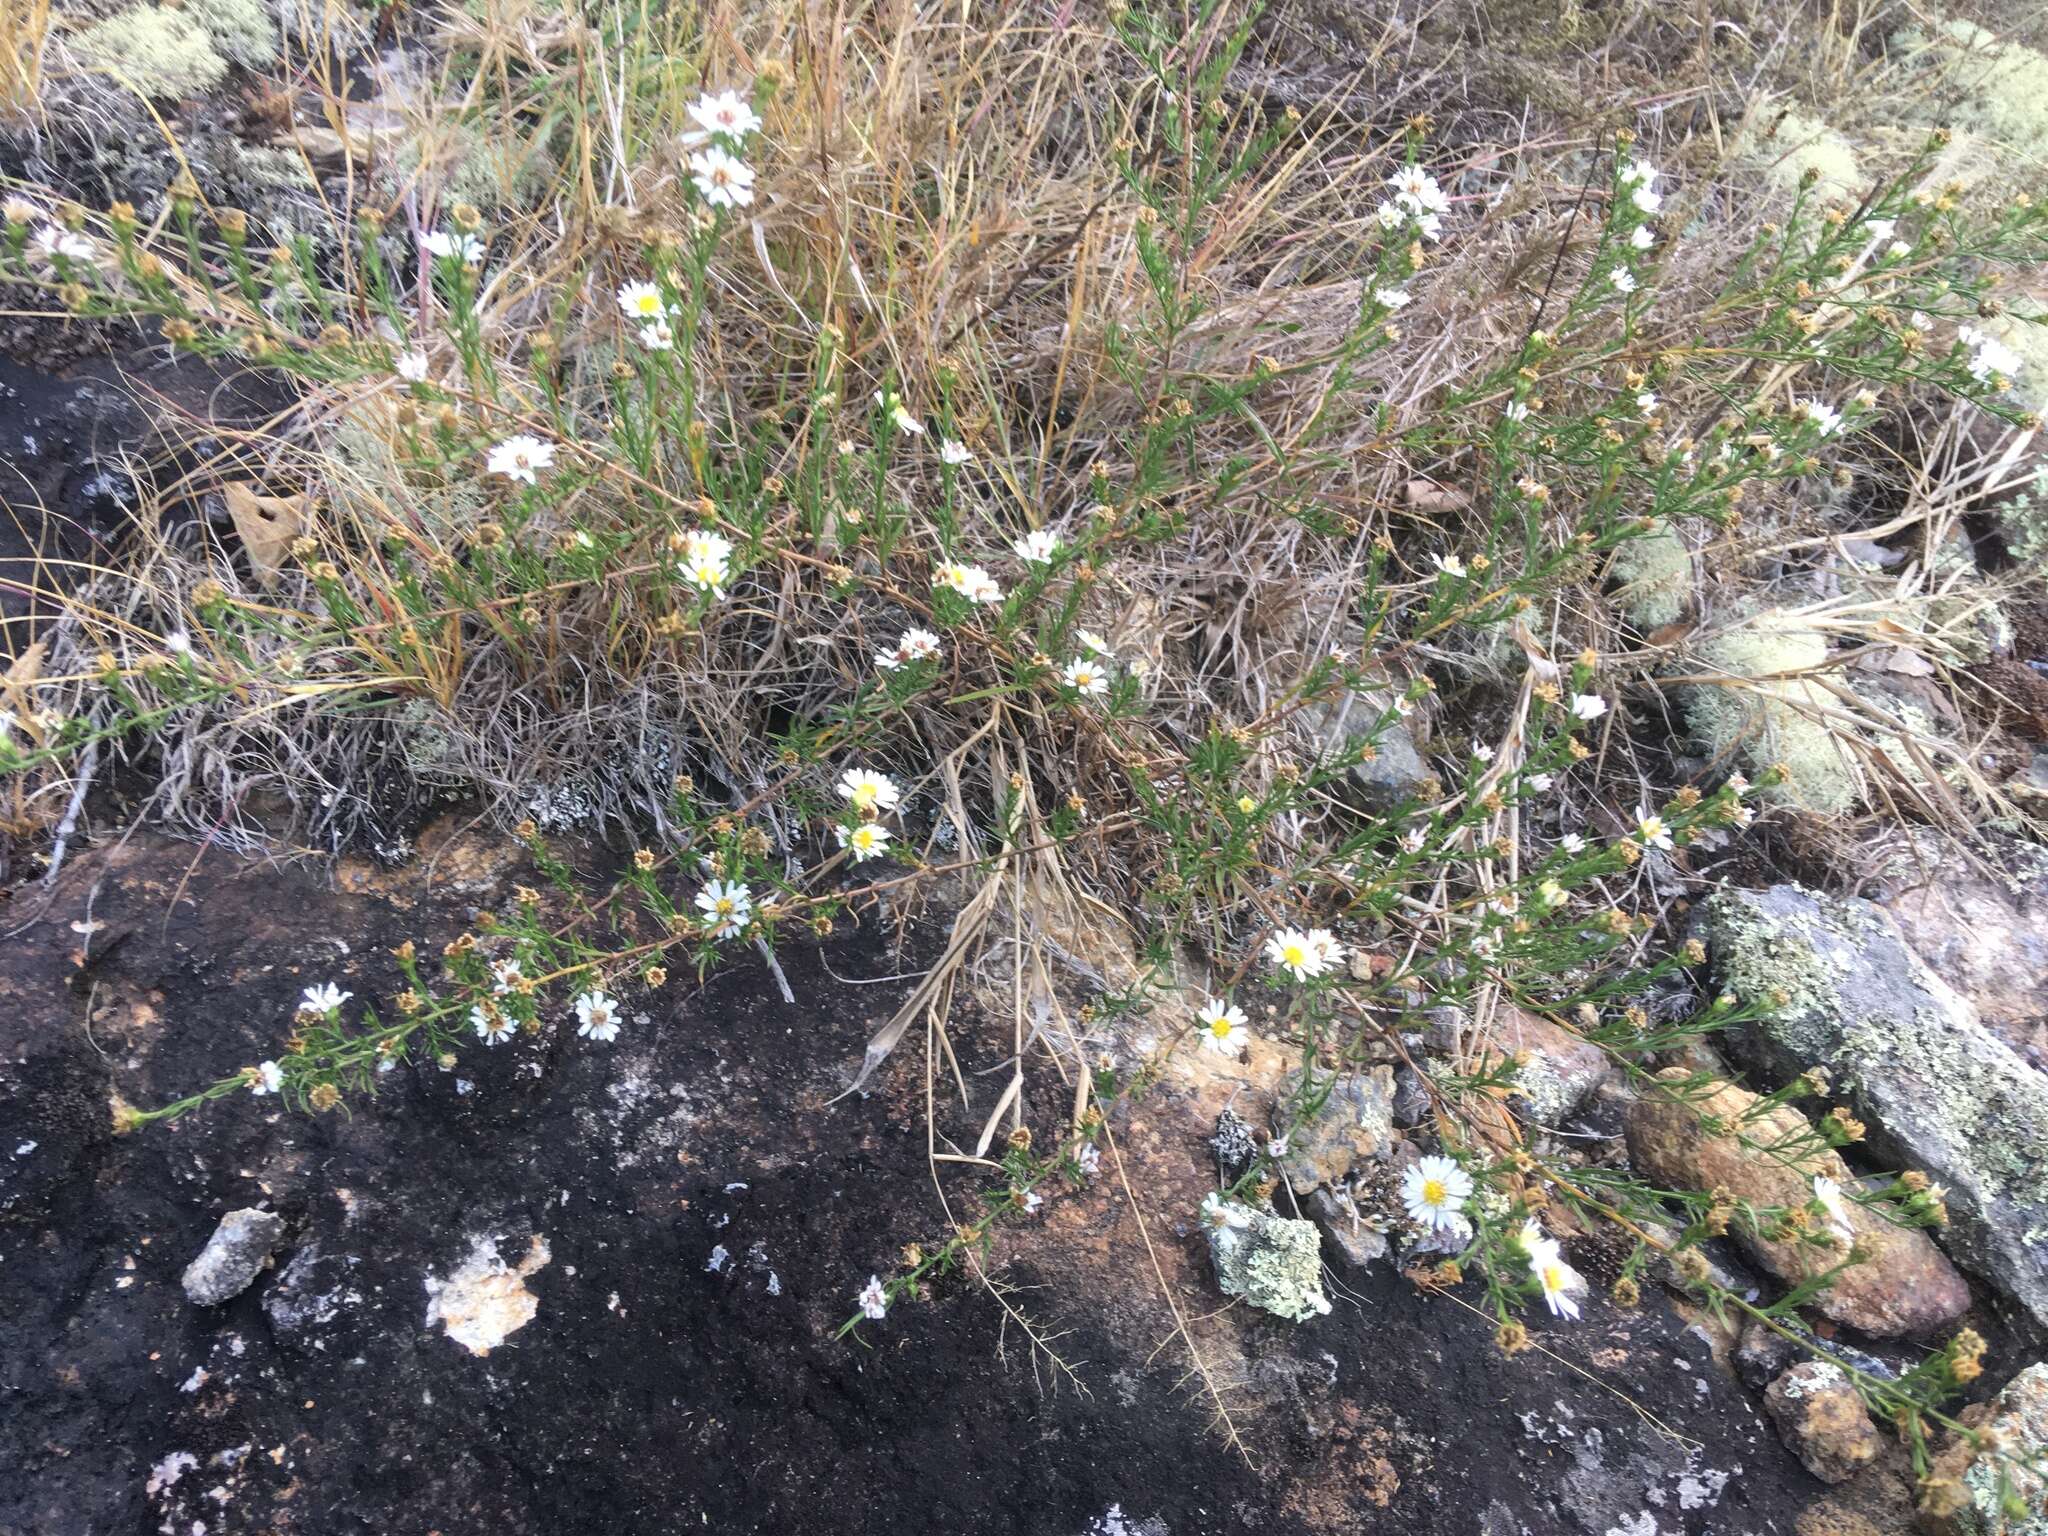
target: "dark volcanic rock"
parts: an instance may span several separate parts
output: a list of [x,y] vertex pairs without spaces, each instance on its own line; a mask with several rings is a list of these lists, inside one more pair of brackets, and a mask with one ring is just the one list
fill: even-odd
[[[946,1226],[926,1158],[924,1061],[906,1047],[860,1095],[829,1104],[870,1032],[915,983],[893,979],[929,960],[949,927],[944,916],[893,934],[875,917],[818,949],[788,942],[778,952],[796,1007],[748,955],[696,986],[628,993],[621,1040],[596,1048],[559,1024],[505,1048],[399,1067],[343,1114],[306,1118],[271,1098],[234,1093],[190,1118],[98,1144],[95,1165],[58,1184],[46,1215],[0,1229],[0,1533],[402,1531],[547,1536],[735,1530],[774,1536],[930,1531],[1072,1536],[1084,1531],[1470,1533],[1786,1531],[1811,1482],[1698,1333],[1661,1307],[1620,1314],[1595,1297],[1578,1325],[1532,1318],[1542,1350],[1503,1360],[1487,1323],[1380,1264],[1324,1277],[1333,1312],[1294,1324],[1239,1305],[1219,1314],[1196,1208],[1216,1177],[1207,1141],[1221,1104],[1178,1117],[1173,1083],[1111,1116],[1145,1222],[1111,1174],[1048,1192],[1042,1212],[1001,1232],[1002,1301],[961,1271],[843,1337],[860,1286]],[[60,1034],[68,1018],[107,1054],[85,1102],[154,1104],[279,1053],[301,988],[331,980],[384,1011],[398,982],[385,950],[409,937],[431,954],[529,875],[517,850],[435,838],[430,871],[263,866],[138,835],[118,851],[79,851],[49,912],[0,959],[20,1040]],[[283,1267],[218,1307],[191,1307],[178,1280],[224,1211],[263,1203],[295,1234]],[[1167,1272],[1248,1454],[1238,1454],[1160,1314],[1147,1240]],[[963,1007],[951,1032],[970,1084],[1004,1059],[1012,1034]],[[92,970],[90,1029],[69,977],[88,890],[106,947]],[[1026,1086],[1026,1123],[1051,1128],[1071,1109],[1071,1089],[1050,1072]],[[1020,1339],[1010,1306],[1029,1316],[1074,1367],[1078,1388]]]

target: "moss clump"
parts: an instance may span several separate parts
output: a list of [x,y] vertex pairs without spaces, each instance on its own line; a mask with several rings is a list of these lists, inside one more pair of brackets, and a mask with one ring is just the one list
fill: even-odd
[[224,79],[228,66],[202,26],[184,12],[146,4],[114,15],[84,30],[75,40],[75,48],[86,60],[115,73],[139,93],[153,97],[183,99],[203,93]]
[[1694,586],[1691,554],[1680,534],[1661,521],[1653,531],[1619,545],[1610,568],[1610,575],[1618,585],[1613,595],[1622,610],[1640,631],[1650,631],[1675,622],[1685,614]]
[[1831,694],[1808,678],[1794,675],[1824,666],[1830,657],[1826,637],[1789,615],[1770,609],[1703,643],[1698,653],[1705,670],[1727,675],[1730,684],[1688,686],[1680,696],[1686,719],[1700,745],[1717,760],[1732,755],[1753,778],[1776,764],[1790,770],[1790,781],[1763,792],[1769,797],[1833,815],[1849,810],[1861,796],[1860,777],[1818,713],[1837,706]]
[[1772,119],[1754,119],[1738,139],[1738,151],[1760,163],[1771,182],[1792,191],[1813,176],[1813,196],[1827,201],[1861,196],[1863,181],[1855,149],[1847,138],[1825,123],[1790,110]]

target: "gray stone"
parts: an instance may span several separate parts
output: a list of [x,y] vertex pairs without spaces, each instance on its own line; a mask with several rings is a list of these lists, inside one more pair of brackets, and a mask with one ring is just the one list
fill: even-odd
[[1357,1268],[1364,1268],[1387,1256],[1390,1242],[1384,1232],[1366,1222],[1349,1195],[1319,1188],[1309,1196],[1307,1204],[1313,1219],[1346,1263]]
[[[1321,1185],[1334,1185],[1346,1178],[1361,1160],[1385,1156],[1395,1138],[1393,1127],[1394,1083],[1392,1068],[1383,1065],[1364,1072],[1345,1072],[1330,1079],[1319,1074],[1311,1086],[1317,1089],[1328,1083],[1328,1094],[1306,1120],[1287,1133],[1287,1152],[1277,1160],[1280,1170],[1296,1194],[1305,1195]],[[1274,1112],[1276,1136],[1286,1128],[1279,1123],[1303,1078],[1298,1070],[1287,1074],[1277,1087]]]
[[1395,1070],[1395,1094],[1392,1119],[1397,1127],[1407,1129],[1418,1125],[1431,1113],[1432,1101],[1422,1074],[1413,1068],[1404,1065]]
[[1739,1037],[1767,1070],[1786,1078],[1812,1065],[1824,1066],[1869,1127],[1872,1154],[1880,1161],[1923,1172],[1945,1189],[1949,1222],[1939,1235],[1951,1254],[2018,1300],[2037,1330],[2048,1331],[2048,1264],[2038,1248],[2038,1233],[2048,1229],[2048,1080],[1981,1024],[1974,1006],[1934,975],[1904,942],[1889,915],[1865,900],[1825,897],[1785,884],[1762,892],[1721,892],[1704,904],[1703,926],[1721,987],[1769,1009]]
[[1520,1063],[1514,1082],[1513,1097],[1528,1119],[1541,1126],[1555,1127],[1584,1103],[1615,1070],[1605,1050],[1542,1016],[1503,1003],[1490,1024],[1491,1044]]
[[202,1251],[186,1268],[181,1280],[188,1299],[199,1306],[215,1306],[243,1293],[263,1269],[283,1236],[284,1222],[278,1215],[247,1207],[226,1213]]
[[1298,1322],[1330,1312],[1330,1303],[1321,1291],[1321,1246],[1316,1226],[1310,1221],[1283,1218],[1233,1202],[1214,1201],[1206,1224],[1212,1261],[1222,1290],[1287,1320]]
[[[1418,795],[1432,774],[1418,746],[1411,723],[1395,719],[1370,741],[1371,758],[1353,764],[1347,772],[1359,799],[1367,808],[1385,812]],[[1370,739],[1373,726],[1390,706],[1393,693],[1346,694],[1332,704],[1310,706],[1302,712],[1326,753],[1337,754],[1355,750]]]
[[1234,1183],[1245,1173],[1258,1150],[1251,1125],[1227,1106],[1219,1114],[1215,1131],[1210,1144],[1216,1156],[1220,1173],[1225,1183]]

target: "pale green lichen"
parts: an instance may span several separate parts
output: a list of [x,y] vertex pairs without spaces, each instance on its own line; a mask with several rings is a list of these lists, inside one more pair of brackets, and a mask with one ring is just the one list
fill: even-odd
[[1795,111],[1771,112],[1754,116],[1737,137],[1737,153],[1760,164],[1767,178],[1785,190],[1797,189],[1811,177],[1811,196],[1826,202],[1861,196],[1863,179],[1855,148],[1843,134],[1825,123]]
[[2007,500],[1995,509],[2000,531],[2012,556],[2018,561],[2030,565],[2048,558],[2048,467],[2043,467]]
[[2048,55],[2005,39],[1972,22],[1952,17],[1928,32],[1917,28],[1903,30],[1895,40],[1904,63],[1930,73],[1946,90],[1954,126],[1990,137],[2036,158],[2048,156]]
[[1321,1289],[1320,1235],[1313,1222],[1287,1219],[1228,1202],[1233,1221],[1209,1226],[1211,1255],[1222,1290],[1285,1319],[1300,1322],[1332,1310]]
[[1650,631],[1677,621],[1685,614],[1693,592],[1694,580],[1691,553],[1681,536],[1666,523],[1659,522],[1655,530],[1629,540],[1617,548],[1609,572],[1617,585],[1613,598],[1639,631]]
[[1700,644],[1701,671],[1726,676],[1727,683],[1691,685],[1681,691],[1681,703],[1689,726],[1702,748],[1717,760],[1734,758],[1753,779],[1775,765],[1789,769],[1789,782],[1761,793],[1764,797],[1835,815],[1851,808],[1861,796],[1860,775],[1821,718],[1823,711],[1840,708],[1831,694],[1803,674],[1825,666],[1830,658],[1827,638],[1793,616],[1772,610],[1754,615]]
[[186,0],[182,12],[198,24],[206,33],[216,51],[229,61],[253,69],[276,62],[279,55],[278,26],[272,13],[262,0]]
[[146,4],[120,13],[84,29],[73,42],[76,50],[83,58],[115,75],[140,94],[154,98],[183,99],[203,93],[224,79],[228,66],[203,27],[185,12]]

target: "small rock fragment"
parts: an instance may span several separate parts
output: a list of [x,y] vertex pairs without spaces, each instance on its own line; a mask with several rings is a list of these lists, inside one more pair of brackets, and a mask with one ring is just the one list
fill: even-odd
[[226,1212],[204,1248],[183,1272],[182,1285],[189,1300],[199,1306],[218,1305],[245,1291],[262,1270],[283,1236],[284,1222],[279,1216],[253,1207]]
[[1251,1125],[1228,1106],[1219,1115],[1211,1146],[1216,1156],[1220,1174],[1226,1184],[1234,1183],[1247,1171],[1258,1149]]
[[1308,1204],[1316,1222],[1346,1263],[1361,1269],[1385,1257],[1390,1249],[1387,1234],[1365,1221],[1349,1195],[1318,1188],[1309,1197]]
[[1765,1403],[1786,1446],[1794,1452],[1813,1475],[1826,1483],[1841,1483],[1881,1454],[1882,1442],[1861,1399],[1844,1372],[1832,1363],[1809,1360],[1791,1367],[1776,1378],[1765,1391]]

